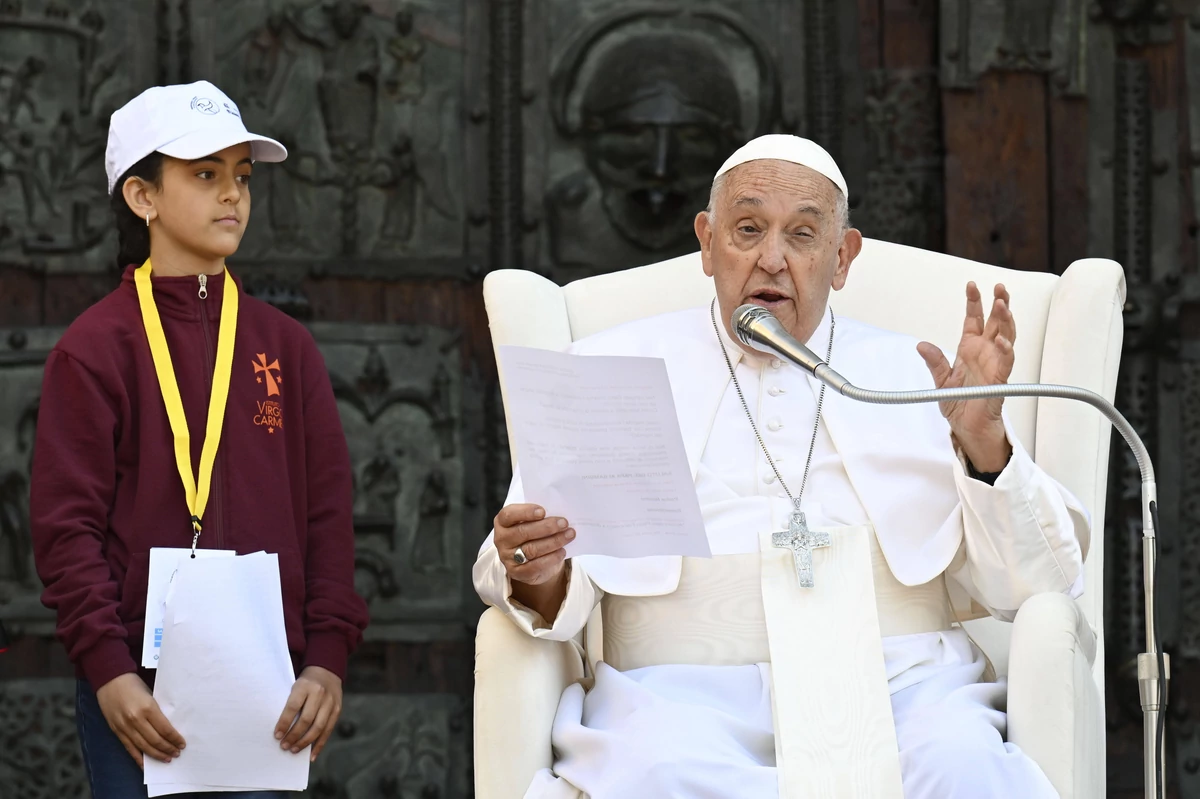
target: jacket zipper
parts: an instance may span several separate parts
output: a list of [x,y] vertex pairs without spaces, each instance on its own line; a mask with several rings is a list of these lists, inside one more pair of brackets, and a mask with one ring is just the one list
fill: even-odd
[[[221,494],[223,458],[218,447],[213,472],[209,500],[205,515],[204,527],[211,530],[215,537],[214,549],[222,549]],[[206,274],[200,274],[198,278],[199,284],[198,296],[200,301],[201,324],[205,343],[205,362],[203,371],[211,400],[213,373],[215,366],[215,357],[206,300],[208,295]],[[205,418],[207,418],[207,406],[205,406]]]

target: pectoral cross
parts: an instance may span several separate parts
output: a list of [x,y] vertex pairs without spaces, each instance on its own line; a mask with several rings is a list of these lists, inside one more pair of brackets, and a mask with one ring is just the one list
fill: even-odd
[[772,544],[776,547],[790,549],[793,554],[795,566],[800,586],[808,588],[814,587],[812,567],[812,549],[831,546],[830,533],[810,531],[807,527],[805,516],[800,510],[798,501],[794,510],[789,516],[789,529],[785,532],[776,532],[772,534]]

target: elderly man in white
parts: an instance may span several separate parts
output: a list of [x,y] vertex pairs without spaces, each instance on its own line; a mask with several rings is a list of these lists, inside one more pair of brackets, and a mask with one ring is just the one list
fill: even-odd
[[[963,606],[1010,621],[1026,598],[1043,591],[1080,596],[1090,520],[1079,502],[1035,465],[1007,426],[1000,399],[883,408],[857,405],[792,367],[738,346],[728,324],[733,309],[748,302],[768,308],[792,334],[856,384],[900,389],[1001,383],[1011,374],[1016,331],[1005,287],[997,285],[986,320],[980,290],[968,283],[963,333],[953,365],[937,347],[832,314],[827,298],[844,286],[862,244],[862,234],[849,227],[846,183],[834,160],[814,142],[773,134],[752,141],[731,156],[713,180],[710,206],[694,221],[705,271],[715,282],[716,301],[708,306],[633,322],[576,342],[571,351],[587,355],[638,355],[665,359],[713,559],[566,557],[563,548],[574,536],[569,520],[525,501],[518,476],[473,569],[477,592],[531,636],[563,641],[578,635],[598,602],[605,601],[605,654],[589,691],[573,684],[562,697],[553,731],[555,767],[536,776],[526,798],[731,797],[878,795],[917,797],[1053,797],[1056,793],[1034,762],[1005,741],[1004,686],[990,678],[989,663],[959,624]],[[771,583],[770,531],[802,529],[828,532],[833,551],[859,540],[860,571],[827,571],[824,586],[841,592],[836,604],[805,615],[804,588]],[[700,653],[683,663],[621,657],[621,638],[678,643],[671,651]],[[848,759],[808,756],[837,738]],[[871,722],[871,695],[882,697],[884,723]],[[856,591],[870,598],[871,608],[848,609]],[[814,554],[811,577],[820,588],[824,561]],[[863,585],[830,585],[848,574],[860,574]],[[711,652],[722,647],[739,651],[731,662]]]

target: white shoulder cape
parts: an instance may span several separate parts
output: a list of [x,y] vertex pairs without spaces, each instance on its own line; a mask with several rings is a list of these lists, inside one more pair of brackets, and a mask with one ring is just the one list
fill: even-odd
[[[935,404],[884,406],[859,403],[827,390],[822,416],[848,475],[869,516],[892,573],[905,585],[921,585],[942,573],[954,558],[963,537],[954,472],[961,469],[953,448],[948,425]],[[631,322],[576,342],[569,351],[579,354],[656,357],[665,360],[683,440],[693,479],[730,376],[706,306]],[[896,390],[931,389],[934,383],[916,348],[917,340],[838,316],[834,336],[832,365],[850,381],[862,387]],[[621,559],[594,555],[577,557],[576,562],[603,591],[629,596],[668,594],[677,588],[681,567],[680,557]],[[731,358],[741,359],[741,352],[730,352]]]

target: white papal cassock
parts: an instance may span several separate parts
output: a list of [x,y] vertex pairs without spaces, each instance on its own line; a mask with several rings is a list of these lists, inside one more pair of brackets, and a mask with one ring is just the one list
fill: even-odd
[[[993,486],[969,478],[936,405],[864,406],[827,391],[803,505],[810,527],[873,527],[877,560],[895,585],[948,588],[959,619],[982,610],[1009,621],[1025,599],[1042,591],[1079,596],[1090,530],[1087,514],[1077,500],[1035,465],[1011,431],[1013,457]],[[554,725],[555,766],[535,777],[526,799],[661,797],[772,797],[778,794],[771,663],[732,665],[658,664],[621,671],[601,661],[591,691],[572,685],[563,696]],[[714,560],[759,551],[762,532],[786,529],[791,505],[764,457],[731,381],[719,346],[728,350],[754,420],[792,493],[798,491],[813,431],[819,383],[778,360],[749,356],[733,345],[722,327],[720,344],[706,307],[633,322],[574,343],[571,351],[583,354],[637,355],[664,358]],[[1035,764],[1005,740],[1004,683],[985,682],[986,660],[959,626],[909,634],[885,636],[881,643],[905,797],[1054,797],[1054,790]],[[489,535],[473,571],[477,592],[530,635],[555,640],[573,639],[602,598],[671,596],[690,572],[679,558],[616,559],[586,555],[572,560],[568,594],[553,624],[510,599],[510,584]],[[931,378],[911,339],[838,317],[831,365],[856,385],[899,389],[930,388]],[[695,598],[697,617],[722,618],[722,595],[701,590]],[[831,317],[828,310],[808,346],[824,355]],[[518,476],[505,504],[525,501]],[[773,675],[777,685],[784,679],[804,687],[803,674]]]

